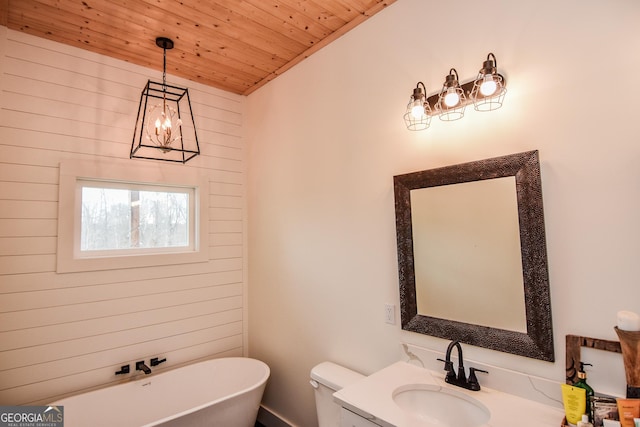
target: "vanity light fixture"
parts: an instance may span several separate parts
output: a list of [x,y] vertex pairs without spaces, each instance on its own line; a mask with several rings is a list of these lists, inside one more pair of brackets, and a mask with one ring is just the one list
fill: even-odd
[[423,130],[429,128],[431,116],[438,115],[442,121],[454,121],[463,117],[467,105],[473,103],[475,111],[491,111],[501,107],[506,93],[506,79],[497,72],[497,61],[494,53],[489,53],[475,80],[460,84],[457,69],[451,68],[440,91],[427,97],[425,85],[420,81],[414,90],[404,116],[405,123],[408,130]]
[[431,113],[432,113],[430,105],[426,101],[426,88],[423,82],[418,82],[416,88],[414,88],[413,93],[408,104],[404,118],[406,125],[409,130],[425,130],[430,126],[431,118]]
[[183,163],[200,154],[198,139],[189,96],[188,89],[166,84],[166,51],[171,49],[175,46],[172,40],[164,37],[158,37],[155,44],[163,50],[163,67],[162,84],[149,80],[142,91],[130,154],[130,158],[138,158]]

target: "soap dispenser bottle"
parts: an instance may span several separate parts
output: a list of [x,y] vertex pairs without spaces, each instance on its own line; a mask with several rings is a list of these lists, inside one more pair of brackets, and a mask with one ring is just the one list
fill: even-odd
[[586,399],[585,405],[586,409],[586,415],[588,415],[588,420],[593,422],[592,408],[592,404],[593,400],[594,392],[593,388],[587,383],[587,375],[584,370],[584,366],[592,366],[591,364],[587,363],[580,362],[580,368],[578,372],[578,380],[572,385],[575,387],[582,388],[586,391],[585,395]]

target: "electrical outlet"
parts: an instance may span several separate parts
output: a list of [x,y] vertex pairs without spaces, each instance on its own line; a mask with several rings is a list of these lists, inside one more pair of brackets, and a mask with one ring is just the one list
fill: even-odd
[[395,305],[391,304],[385,304],[385,322],[389,324],[395,324]]

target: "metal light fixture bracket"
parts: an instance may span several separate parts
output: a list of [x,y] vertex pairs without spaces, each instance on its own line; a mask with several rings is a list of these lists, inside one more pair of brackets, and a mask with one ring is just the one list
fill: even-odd
[[168,50],[173,49],[174,45],[173,41],[171,39],[164,37],[157,37],[156,40],[156,45],[164,50]]
[[163,50],[163,74],[162,83],[149,80],[142,91],[130,154],[130,158],[136,158],[184,163],[200,154],[199,144],[188,89],[166,84],[166,51],[174,47],[173,41],[165,37],[158,37],[155,44]]

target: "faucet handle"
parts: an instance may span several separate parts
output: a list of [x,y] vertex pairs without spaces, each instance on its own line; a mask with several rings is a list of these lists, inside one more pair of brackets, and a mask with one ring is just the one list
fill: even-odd
[[449,371],[453,371],[453,362],[449,360],[445,360],[440,358],[437,358],[438,361],[444,362],[445,366],[444,367],[445,370]]
[[485,373],[488,374],[488,371],[479,369],[472,367],[469,368],[470,372],[468,382],[469,389],[472,390],[476,391],[480,390],[480,385],[475,374],[477,372]]
[[454,380],[456,379],[456,375],[453,366],[453,362],[449,360],[445,360],[440,358],[437,358],[438,361],[444,362],[444,370],[447,371],[446,379],[444,379],[448,382],[450,380]]
[[130,365],[126,364],[128,365],[123,365],[120,370],[115,372],[115,375],[121,375],[130,373]]
[[160,359],[157,357],[150,359],[150,363],[151,367],[153,367],[165,362],[166,362],[166,358]]

